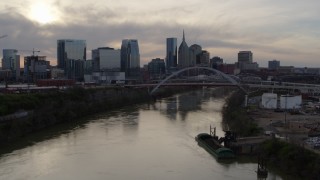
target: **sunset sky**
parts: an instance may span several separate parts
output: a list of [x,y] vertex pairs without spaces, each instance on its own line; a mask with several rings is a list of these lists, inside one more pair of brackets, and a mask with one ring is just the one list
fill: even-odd
[[[3,49],[31,50],[35,48],[41,51],[39,55],[47,56],[52,65],[56,65],[56,53],[57,39],[83,39],[87,41],[87,59],[91,59],[91,49],[107,46],[119,49],[123,38],[138,39],[139,43],[142,66],[154,58],[165,58],[165,43],[167,37],[177,37],[180,45],[184,28],[185,32],[187,45],[198,44],[204,49],[210,52],[210,57],[219,56],[223,58],[226,63],[234,63],[237,59],[237,53],[241,50],[252,50],[254,60],[262,67],[267,67],[267,61],[275,59],[280,60],[282,65],[292,65],[296,67],[320,67],[320,0],[314,0],[184,0],[116,0],[76,0],[11,0],[0,2],[0,36],[9,35],[0,40],[1,58]],[[29,51],[20,51],[22,56],[33,54]]]

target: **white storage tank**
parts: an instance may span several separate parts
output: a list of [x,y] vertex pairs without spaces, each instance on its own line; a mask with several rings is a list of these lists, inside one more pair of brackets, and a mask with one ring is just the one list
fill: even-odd
[[262,108],[269,109],[276,109],[277,107],[277,94],[271,93],[264,93],[262,96],[262,100],[261,104]]
[[300,109],[301,107],[302,101],[302,97],[301,95],[297,96],[289,95],[281,95],[280,98],[280,108],[283,109]]

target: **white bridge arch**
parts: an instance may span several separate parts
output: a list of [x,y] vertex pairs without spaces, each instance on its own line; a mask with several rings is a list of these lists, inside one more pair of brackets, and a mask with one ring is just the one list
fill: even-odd
[[188,67],[180,70],[173,73],[169,76],[163,80],[155,87],[154,87],[150,93],[152,95],[157,89],[171,78],[178,75],[179,74],[186,71],[196,69],[203,69],[211,71],[216,73],[220,75],[227,80],[232,83],[232,84],[237,86],[246,93],[247,93],[245,89],[235,80],[226,74],[218,70],[212,68],[206,67],[200,67],[196,66],[194,67]]

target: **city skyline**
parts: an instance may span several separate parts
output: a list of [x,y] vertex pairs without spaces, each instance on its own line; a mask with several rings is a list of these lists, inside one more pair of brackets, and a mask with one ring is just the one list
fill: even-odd
[[[71,6],[72,1],[49,0],[45,1],[29,1],[13,0],[9,2],[0,2],[0,28],[0,36],[7,35],[7,37],[0,39],[0,49],[24,49],[31,50],[35,48],[41,51],[39,55],[47,56],[53,65],[57,64],[56,49],[56,43],[58,39],[84,39],[87,43],[87,57],[91,57],[91,50],[101,47],[112,47],[120,50],[122,39],[138,39],[141,58],[141,67],[155,58],[166,58],[166,37],[176,37],[178,46],[182,40],[182,31],[185,29],[187,45],[198,44],[210,53],[210,57],[218,56],[223,58],[226,63],[233,63],[237,61],[237,55],[239,51],[251,51],[254,55],[253,61],[257,62],[261,67],[267,67],[269,61],[275,59],[281,61],[281,65],[292,65],[298,67],[320,67],[319,59],[320,55],[319,14],[318,9],[320,2],[313,0],[306,2],[293,0],[275,1],[266,0],[256,1],[252,0],[226,1],[222,2],[217,0],[193,1],[170,1],[166,0],[159,2],[142,0],[131,2],[120,0],[115,3],[111,1],[101,2],[97,1],[89,2],[82,0]],[[24,52],[20,56],[26,56],[32,54]]]

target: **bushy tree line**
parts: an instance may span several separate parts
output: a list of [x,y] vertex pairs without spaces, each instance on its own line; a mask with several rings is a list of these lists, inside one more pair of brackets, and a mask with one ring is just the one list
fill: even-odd
[[288,175],[293,176],[298,178],[296,179],[307,179],[320,180],[320,158],[319,154],[317,154],[300,146],[275,139],[264,142],[261,146],[261,155],[267,159],[267,163],[274,168],[276,168]]
[[247,109],[243,107],[243,105],[245,98],[245,94],[241,91],[240,90],[233,92],[228,98],[223,109],[223,121],[225,129],[228,129],[235,132],[240,136],[253,136],[257,135],[262,132],[261,131],[261,127],[260,129],[255,122],[247,115]]

